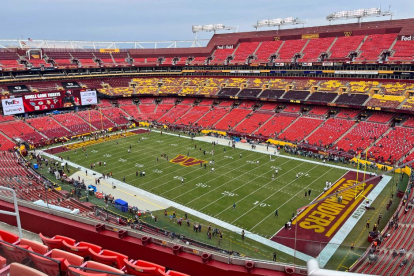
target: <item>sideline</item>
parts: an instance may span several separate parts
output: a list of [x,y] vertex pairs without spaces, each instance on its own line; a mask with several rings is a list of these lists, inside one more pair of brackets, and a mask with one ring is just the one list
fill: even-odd
[[[162,202],[168,205],[181,210],[188,213],[210,222],[219,226],[227,229],[239,235],[243,229],[205,214],[170,200],[133,186],[130,185],[116,179],[110,179],[117,187],[122,187],[122,189],[129,189],[136,193],[140,195],[151,199],[158,202]],[[295,250],[291,248],[275,242],[248,231],[245,230],[245,236],[253,240],[289,255],[294,256],[304,261],[307,261],[313,257]],[[78,168],[84,173],[87,171],[93,174],[100,175],[100,173],[90,169],[84,167],[70,161],[65,160],[68,164],[73,167]],[[56,160],[60,160],[57,156],[47,153],[42,150],[38,150],[39,153],[52,159]]]
[[[134,196],[126,190],[131,191],[145,198],[147,203],[155,206],[160,207],[157,203],[161,203],[181,210],[227,229],[235,233],[240,234],[243,229],[200,212],[170,200],[115,179],[111,179],[119,191]],[[342,243],[355,225],[363,215],[360,215],[358,219],[354,218],[357,211],[360,212],[361,204],[349,218],[333,238],[319,255],[324,257],[320,259],[320,264],[323,268]],[[251,149],[250,144],[246,143],[236,142],[236,148],[268,155],[276,157],[279,157],[338,169],[356,172],[360,170],[321,162],[312,160],[304,159],[292,156],[280,154],[274,155],[275,148],[271,146],[269,151],[266,146],[261,145],[257,145],[256,149]],[[293,249],[251,232],[245,230],[245,236],[251,239],[292,256],[296,256],[299,259],[306,261],[313,257],[308,255]],[[206,136],[194,137],[195,141],[205,142],[210,143],[214,141],[219,145],[228,146],[229,139]],[[389,175],[384,177],[367,198],[374,200],[381,192],[391,178]],[[81,170],[83,176],[86,170],[97,175],[100,174],[70,161],[65,161],[70,165]],[[191,139],[188,135],[163,132],[163,134],[182,138]],[[42,154],[59,161],[59,158],[42,150],[36,150]],[[146,128],[127,129],[128,132],[140,129],[149,130]],[[79,143],[79,140],[71,143],[65,143],[65,145]],[[150,129],[150,131],[160,133],[159,130]],[[115,132],[113,135],[119,134]],[[124,190],[118,189],[122,187]],[[60,147],[61,145],[55,146]]]

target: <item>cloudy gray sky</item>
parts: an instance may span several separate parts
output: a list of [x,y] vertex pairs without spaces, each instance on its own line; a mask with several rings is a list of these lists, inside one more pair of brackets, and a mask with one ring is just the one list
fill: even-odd
[[[414,17],[414,0],[397,0],[385,2],[369,0],[329,0],[212,0],[35,0],[1,0],[0,35],[2,39],[29,37],[35,39],[123,41],[148,41],[192,39],[191,25],[221,23],[233,26],[239,26],[239,31],[253,31],[252,25],[258,20],[294,16],[308,21],[307,26],[311,26],[327,24],[325,17],[330,13],[337,11],[376,7],[381,5],[383,9],[388,9],[388,5],[392,4],[392,9],[397,11],[395,19]],[[212,34],[201,34],[205,38],[209,38]]]

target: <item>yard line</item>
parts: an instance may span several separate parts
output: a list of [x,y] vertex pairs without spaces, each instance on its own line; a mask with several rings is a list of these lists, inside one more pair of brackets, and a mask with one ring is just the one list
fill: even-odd
[[[191,180],[192,181],[193,181],[201,177],[203,177],[209,174],[210,176],[212,172],[208,171],[207,172]],[[235,162],[240,161],[240,159],[237,159],[233,161],[228,163],[225,165],[220,167],[220,168],[224,168],[229,166]],[[200,187],[196,187],[192,189],[187,191],[187,192],[181,194],[173,199],[173,200],[194,190],[199,188]],[[160,195],[164,195],[164,194],[173,190],[182,186],[177,186],[175,187],[160,194]],[[224,174],[220,174],[220,176],[224,176],[228,173],[239,170],[237,169],[233,169]],[[204,184],[208,183],[216,179],[216,177],[213,178],[208,181],[202,183]],[[252,154],[245,156],[248,157],[254,154],[255,153],[250,153]]]
[[[170,182],[174,180],[172,178],[172,180],[165,182],[164,183],[159,185],[155,187],[150,190],[151,191],[161,186],[165,185]],[[220,174],[220,176],[226,175],[227,174],[233,171],[234,170],[232,170],[228,171],[228,172],[224,174]],[[211,172],[206,172],[205,175],[209,173]],[[192,172],[187,173],[190,174],[194,172]],[[200,177],[200,176],[196,178],[196,179]],[[254,154],[253,152],[252,155]],[[174,173],[173,171],[172,173]],[[186,173],[185,175],[187,175]],[[202,176],[204,176],[203,174]]]
[[[203,197],[208,194],[229,183],[230,182],[227,182],[217,187],[202,195],[196,198],[195,198],[189,202],[186,204],[188,204],[202,197]],[[246,174],[248,174],[248,172],[244,173],[233,179],[237,179],[242,176]],[[215,202],[215,201],[211,203],[204,207],[198,210],[200,210],[200,211]],[[266,164],[266,166],[269,162],[269,161],[265,163],[264,163],[261,165],[258,166],[260,167]],[[290,162],[290,160],[289,160],[282,164],[282,165],[288,163],[286,162]],[[257,178],[256,176],[255,180]],[[263,158],[262,156],[261,158]]]
[[[351,167],[346,167],[332,164],[328,163],[324,163],[320,161],[309,160],[308,158],[300,158],[290,155],[292,154],[281,153],[277,156],[279,156],[283,158],[290,159],[303,162],[308,163],[319,165],[327,167],[335,168],[348,171],[358,171],[358,170]],[[248,151],[254,151],[258,153],[275,156],[271,151],[267,151],[265,146],[261,145],[257,145],[257,149],[252,149],[248,147],[243,147],[244,143],[243,145],[241,142],[236,142],[236,148],[241,149]],[[193,140],[203,141],[206,141],[208,137],[198,137]],[[219,145],[221,141],[228,141],[224,139],[226,138],[217,138],[219,141]]]
[[[116,174],[122,174],[122,172],[126,171],[130,171],[130,168],[129,168],[125,170],[120,170],[122,171],[117,170],[118,167],[124,167],[124,165],[119,165],[121,166],[116,166],[112,167],[108,166],[108,169],[116,172]],[[157,156],[151,155],[153,156],[148,156],[142,159],[140,159],[137,161],[149,159],[151,158],[155,158]],[[157,165],[153,165],[155,166],[146,167],[146,170],[155,167],[159,166]],[[127,144],[127,141],[125,140],[121,142],[123,143],[121,144]],[[133,173],[125,175],[125,176],[129,176],[134,175],[134,173]],[[151,150],[155,150],[153,149],[157,147],[155,146],[151,146]],[[136,153],[138,153],[139,152],[133,151],[132,150],[131,154]],[[165,147],[167,148],[171,146],[170,145],[166,145]],[[151,161],[144,163],[145,164],[151,163]],[[95,155],[97,154],[91,154],[91,157]],[[149,140],[153,142],[151,143],[154,143],[154,140]],[[187,148],[187,146],[185,146],[181,148]],[[163,150],[161,150],[161,152],[164,151],[164,147],[163,146]],[[141,184],[143,185],[147,183],[149,183],[148,182]],[[120,155],[121,158],[124,155]],[[118,159],[118,157],[116,156],[114,157]],[[208,149],[212,147],[210,146],[209,146]],[[171,163],[171,165],[175,165],[173,164]],[[119,150],[114,150],[116,151],[120,150],[118,149]],[[148,149],[149,148],[145,149],[148,150]],[[79,160],[74,160],[77,161]],[[181,168],[184,169],[186,168]]]
[[[298,165],[294,167],[277,177],[276,179],[279,178],[300,166],[304,164],[303,163],[299,163]],[[238,191],[237,190],[243,187],[251,182],[257,178],[255,178],[250,181],[241,186],[240,186],[230,192]],[[256,189],[256,190],[238,201],[235,203],[238,203],[243,200],[247,197],[256,192],[260,190],[261,189]],[[232,207],[231,205],[215,215],[215,217],[219,215],[225,211],[226,210]],[[222,197],[218,199],[206,206],[201,209],[201,210],[224,197],[223,195]],[[262,187],[265,187],[269,184],[273,182],[273,181],[274,180],[270,181],[265,185]],[[278,190],[280,190],[284,188],[286,186],[283,186],[283,187]],[[311,170],[316,167],[316,166],[311,169]]]
[[[210,222],[235,233],[239,235],[242,230],[240,227],[235,226],[223,221],[178,203],[160,196],[154,194],[147,191],[134,186],[130,185],[118,180],[114,179],[114,184],[118,187],[123,187],[127,186],[138,194],[141,194],[148,197],[153,199],[164,203],[189,214],[193,215],[202,219]],[[245,236],[254,240],[260,243],[285,253],[291,256],[297,255],[296,257],[304,261],[310,260],[311,256],[297,251],[296,252],[291,248],[258,235],[245,230]],[[54,155],[47,153],[43,154],[49,157],[58,159]],[[68,160],[68,164],[75,166],[78,165]],[[80,166],[82,171],[87,170],[87,168]],[[92,174],[96,171],[90,170]]]
[[[192,189],[185,192],[174,198],[173,199],[173,200],[193,191],[196,189],[200,188],[198,187],[196,187]],[[236,171],[237,171],[241,168],[239,167],[236,169],[234,169],[227,172],[228,173],[220,174],[218,177],[224,176],[231,172]],[[203,183],[204,184],[210,183],[211,182],[217,179],[217,177],[213,177],[215,178],[209,178],[211,179]],[[216,188],[218,188],[226,184],[227,184],[232,181],[233,180],[231,180],[218,187]],[[252,152],[252,154],[245,156],[247,157],[253,154]],[[247,172],[241,175],[247,174],[249,173]],[[227,164],[231,164],[233,162],[231,162]],[[247,165],[245,164],[240,167]],[[238,177],[237,178],[233,178],[233,179],[237,179]],[[189,204],[190,202],[186,203]],[[235,162],[237,161],[232,161]],[[237,160],[239,160],[238,158]],[[248,165],[250,165],[249,163]],[[224,165],[223,167],[225,167]]]
[[[332,170],[332,168],[330,169],[317,178],[304,188],[306,189],[311,185],[317,181],[319,179]],[[249,230],[250,231],[259,225],[270,216],[274,214],[273,210],[272,212],[263,219]],[[291,197],[290,199],[285,202],[280,206],[279,205],[278,209],[282,207],[288,202],[294,198],[295,197]],[[275,194],[272,194],[272,195],[265,199],[266,200]],[[303,191],[302,189],[300,192],[296,193],[296,195]],[[257,207],[256,205],[255,207]],[[297,213],[296,215],[298,215]]]

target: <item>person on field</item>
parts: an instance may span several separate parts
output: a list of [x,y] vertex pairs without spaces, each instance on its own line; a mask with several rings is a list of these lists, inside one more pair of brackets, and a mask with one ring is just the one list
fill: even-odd
[[233,211],[235,211],[236,207],[236,203],[234,203],[233,206]]

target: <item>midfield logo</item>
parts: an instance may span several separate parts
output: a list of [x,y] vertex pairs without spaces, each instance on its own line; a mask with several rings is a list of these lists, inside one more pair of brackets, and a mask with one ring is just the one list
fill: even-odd
[[201,164],[209,162],[207,161],[181,155],[177,155],[177,156],[169,161],[172,163],[178,164],[183,166],[188,167],[196,165],[200,165]]

